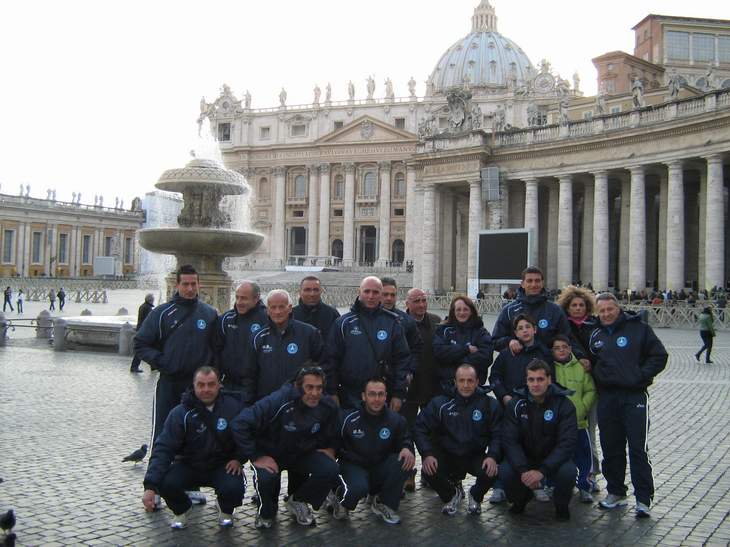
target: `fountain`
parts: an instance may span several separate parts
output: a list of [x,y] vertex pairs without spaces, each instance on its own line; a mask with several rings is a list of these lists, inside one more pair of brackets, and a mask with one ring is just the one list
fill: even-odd
[[[228,195],[241,195],[248,192],[248,187],[243,176],[236,172],[225,168],[215,160],[194,158],[185,167],[164,171],[155,186],[161,190],[183,193],[183,207],[178,218],[178,227],[144,229],[139,231],[139,241],[141,246],[152,252],[175,255],[178,265],[192,264],[199,273],[200,281],[199,297],[222,312],[230,308],[232,279],[222,270],[222,262],[227,257],[238,257],[252,254],[261,244],[264,238],[260,234],[229,229],[231,220],[220,208],[221,199]],[[175,274],[167,277],[167,295],[169,298],[174,290]]]

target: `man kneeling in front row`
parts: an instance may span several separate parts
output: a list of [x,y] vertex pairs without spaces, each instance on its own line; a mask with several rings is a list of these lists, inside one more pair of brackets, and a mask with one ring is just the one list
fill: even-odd
[[576,408],[567,397],[571,392],[552,382],[550,365],[542,361],[534,359],[527,367],[526,378],[528,387],[514,390],[515,396],[507,405],[502,426],[502,444],[506,457],[499,467],[499,477],[505,485],[507,497],[512,504],[510,511],[514,515],[524,512],[526,504],[533,498],[535,490],[541,488],[543,479],[551,480],[555,487],[553,497],[557,520],[569,520],[570,516],[568,507],[576,477],[576,467],[572,460],[577,440]]
[[143,503],[147,511],[154,511],[156,494],[160,495],[175,515],[171,527],[175,529],[185,528],[191,505],[186,490],[195,490],[202,486],[214,487],[217,495],[220,512],[219,524],[225,527],[232,526],[234,509],[241,505],[245,492],[245,479],[229,425],[242,409],[242,402],[238,397],[220,392],[221,386],[217,370],[207,365],[197,369],[193,377],[193,391],[188,390],[183,396],[182,403],[172,410],[165,421],[163,431],[155,442],[144,481]]
[[371,507],[374,513],[378,514],[387,524],[398,524],[401,520],[397,513],[404,484],[415,464],[412,442],[408,433],[406,419],[386,406],[387,393],[385,380],[377,377],[366,382],[362,396],[363,402],[360,408],[345,415],[339,427],[341,437],[339,459],[341,484],[331,498],[334,519],[346,519],[349,511],[354,510],[360,500],[369,494],[374,496]]

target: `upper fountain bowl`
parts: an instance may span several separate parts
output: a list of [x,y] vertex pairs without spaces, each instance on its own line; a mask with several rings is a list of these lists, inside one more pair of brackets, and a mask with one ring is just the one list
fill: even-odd
[[248,192],[248,187],[244,177],[235,171],[227,169],[215,160],[194,158],[182,168],[169,169],[163,172],[155,186],[159,189],[172,192],[201,191],[213,187],[219,195],[240,195]]

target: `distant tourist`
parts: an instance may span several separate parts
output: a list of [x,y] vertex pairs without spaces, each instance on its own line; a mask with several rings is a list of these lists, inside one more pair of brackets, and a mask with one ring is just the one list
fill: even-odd
[[710,355],[712,350],[714,336],[715,338],[714,322],[711,307],[705,307],[699,317],[699,333],[703,343],[702,347],[695,355],[697,362],[700,362],[701,354],[706,350],[705,359],[706,364],[712,364],[711,356]]
[[[139,331],[144,321],[154,307],[154,296],[152,293],[148,293],[145,297],[143,304],[138,309],[138,318],[136,330]],[[133,358],[130,370],[131,373],[139,373],[144,372],[139,368],[141,361],[141,359],[135,355]]]
[[55,311],[55,307],[56,295],[55,291],[51,288],[48,293],[49,305],[49,310],[51,311]]
[[66,294],[62,287],[58,291],[57,295],[59,302],[59,307],[60,311],[63,311],[65,303],[65,300]]
[[19,289],[19,291],[17,297],[17,308],[18,314],[22,314],[23,312],[23,305],[25,297],[25,296],[22,289]]
[[6,310],[6,307],[9,306],[11,311],[14,311],[11,300],[12,296],[12,292],[10,286],[7,286],[5,290],[4,291],[4,297],[3,312],[7,311]]

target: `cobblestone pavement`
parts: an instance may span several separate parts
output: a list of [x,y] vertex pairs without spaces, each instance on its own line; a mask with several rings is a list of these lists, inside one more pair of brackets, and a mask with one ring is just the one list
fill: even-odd
[[419,545],[496,544],[527,545],[726,545],[730,542],[729,401],[730,387],[730,334],[721,333],[716,340],[715,365],[698,365],[692,355],[699,343],[697,332],[660,330],[659,334],[672,354],[668,368],[652,389],[652,427],[650,439],[657,493],[651,519],[635,521],[631,507],[607,512],[576,502],[571,503],[572,519],[567,525],[553,521],[551,504],[532,502],[524,515],[515,518],[507,513],[507,507],[484,504],[482,515],[472,518],[463,509],[453,518],[440,514],[441,505],[432,490],[419,490],[404,499],[401,508],[402,525],[388,526],[361,505],[348,522],[336,522],[325,512],[318,513],[318,526],[304,529],[294,523],[284,508],[275,527],[262,533],[253,528],[254,508],[249,504],[237,513],[233,529],[219,530],[213,492],[206,489],[210,503],[194,508],[190,526],[185,531],[171,531],[169,511],[145,514],[140,501],[145,465],[120,464],[122,457],[148,440],[152,394],[155,378],[152,374],[130,375],[128,359],[108,354],[77,352],[60,353],[21,345],[0,348],[0,478],[0,511],[12,506],[18,514],[17,534],[21,545],[109,544],[120,545],[208,545],[212,544],[313,545]]

